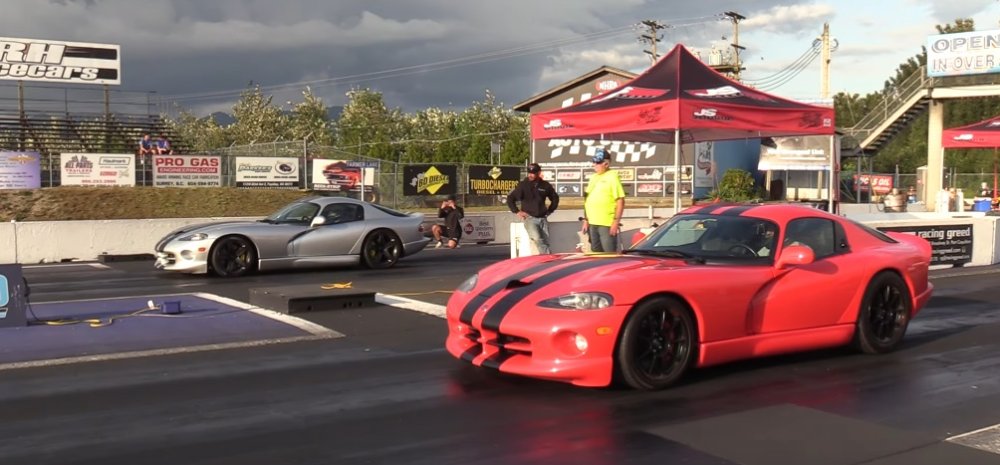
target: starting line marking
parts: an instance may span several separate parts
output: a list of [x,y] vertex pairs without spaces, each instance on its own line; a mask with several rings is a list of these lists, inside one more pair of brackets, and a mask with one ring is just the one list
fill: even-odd
[[385,294],[377,293],[375,299],[377,303],[393,307],[420,312],[441,318],[446,318],[446,307],[441,305],[429,303],[407,298]]

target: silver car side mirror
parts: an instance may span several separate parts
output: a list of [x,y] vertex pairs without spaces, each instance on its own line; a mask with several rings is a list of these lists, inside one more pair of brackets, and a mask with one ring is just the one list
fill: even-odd
[[325,217],[320,215],[317,215],[316,217],[312,219],[310,226],[313,227],[320,226],[326,224],[327,222]]

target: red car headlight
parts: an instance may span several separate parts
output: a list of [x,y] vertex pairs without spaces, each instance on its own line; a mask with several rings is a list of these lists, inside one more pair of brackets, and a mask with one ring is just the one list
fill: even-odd
[[544,300],[538,303],[539,306],[549,308],[572,310],[597,310],[609,307],[613,305],[613,299],[611,295],[600,292],[584,292],[582,293],[573,293]]

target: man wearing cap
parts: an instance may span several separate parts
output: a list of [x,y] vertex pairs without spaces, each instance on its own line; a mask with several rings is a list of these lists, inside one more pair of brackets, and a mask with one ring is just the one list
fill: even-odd
[[[509,194],[506,201],[510,210],[522,220],[527,234],[536,247],[540,254],[550,254],[549,234],[547,217],[558,208],[559,197],[552,185],[541,178],[541,167],[536,163],[530,163],[527,170],[527,177],[518,184]],[[546,207],[546,198],[550,202]]]
[[452,194],[447,196],[445,200],[443,201],[438,213],[438,218],[444,218],[445,222],[443,226],[438,224],[432,225],[432,233],[436,242],[435,248],[441,248],[443,244],[443,240],[442,236],[446,236],[448,240],[447,247],[453,249],[460,247],[459,242],[462,236],[462,229],[460,220],[464,218],[464,210],[456,204],[456,196]]
[[620,223],[623,213],[625,192],[617,172],[609,169],[611,154],[603,148],[598,148],[592,160],[595,173],[591,177],[585,191],[583,232],[589,234],[592,252],[617,252]]

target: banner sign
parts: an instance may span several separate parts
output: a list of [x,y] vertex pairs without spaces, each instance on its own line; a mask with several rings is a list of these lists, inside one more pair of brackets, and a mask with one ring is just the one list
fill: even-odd
[[461,219],[460,222],[463,232],[462,240],[474,242],[486,242],[495,240],[496,230],[493,216],[473,216]]
[[18,152],[0,151],[0,190],[7,189],[31,189],[40,188],[40,155],[36,152]]
[[485,165],[470,165],[468,171],[469,194],[476,195],[507,195],[516,187],[520,180],[520,168],[516,167],[504,167]]
[[695,143],[695,159],[694,186],[697,188],[716,188],[716,183],[717,169],[714,157],[714,142],[707,142]]
[[927,61],[927,77],[955,76],[992,73],[1000,72],[1000,30],[987,30],[983,31],[964,32],[929,36],[926,43]]
[[62,153],[60,157],[61,171],[61,185],[92,186],[135,186],[135,154],[70,153]]
[[968,263],[972,260],[973,240],[973,227],[970,223],[960,225],[936,225],[916,226],[882,227],[876,228],[882,231],[902,232],[924,238],[932,245],[931,265],[950,264],[954,265]]
[[299,187],[299,160],[295,158],[271,157],[236,157],[235,182],[237,188],[265,188],[294,189]]
[[853,179],[855,184],[855,191],[860,190],[860,192],[868,192],[880,195],[884,195],[890,193],[893,187],[893,175],[883,174],[864,174],[860,175],[853,175]]
[[376,169],[372,162],[359,162],[340,160],[312,159],[311,183],[314,190],[360,192],[363,186],[366,191],[374,186]]
[[456,194],[457,174],[457,166],[453,165],[403,165],[403,172],[404,181],[403,188],[403,195],[411,196],[416,195],[435,195]]
[[797,136],[793,137],[772,137],[775,147],[761,144],[761,151],[758,169],[763,171],[770,170],[791,170],[824,171],[829,170],[831,165],[829,153],[830,149],[830,136]]
[[153,186],[158,187],[222,187],[221,156],[191,156],[153,155]]
[[10,38],[0,37],[0,79],[26,81],[38,81],[64,84],[71,83],[119,85],[121,81],[120,45]]

